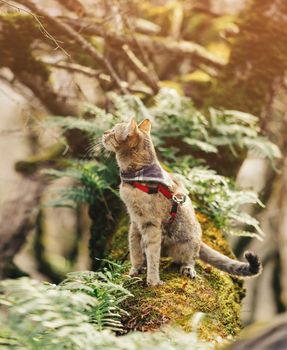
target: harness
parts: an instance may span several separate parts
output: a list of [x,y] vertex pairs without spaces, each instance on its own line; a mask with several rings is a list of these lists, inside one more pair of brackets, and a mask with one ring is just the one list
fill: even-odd
[[177,193],[175,194],[171,191],[169,190],[167,186],[165,186],[160,183],[155,187],[151,187],[149,186],[136,181],[131,182],[131,184],[136,188],[148,194],[155,194],[160,192],[161,193],[169,200],[173,203],[172,204],[171,209],[169,213],[170,217],[169,216],[168,224],[172,224],[175,221],[178,209],[178,206],[182,204],[186,201],[186,195]]

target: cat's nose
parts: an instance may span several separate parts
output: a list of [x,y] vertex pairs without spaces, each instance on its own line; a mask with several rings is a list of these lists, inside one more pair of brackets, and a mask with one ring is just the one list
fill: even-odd
[[105,131],[104,134],[105,135],[109,133],[109,131]]

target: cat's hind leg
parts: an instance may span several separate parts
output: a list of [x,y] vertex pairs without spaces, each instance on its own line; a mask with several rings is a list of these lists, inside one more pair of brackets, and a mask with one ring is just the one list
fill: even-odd
[[184,275],[193,279],[196,277],[195,262],[191,262],[193,263],[186,264],[186,263],[181,265],[179,271],[180,275]]
[[195,262],[199,255],[200,243],[193,240],[188,240],[184,242],[177,242],[169,248],[169,255],[173,258],[174,262],[180,264],[180,268],[179,271],[180,275],[184,275],[189,277],[193,279],[196,277]]

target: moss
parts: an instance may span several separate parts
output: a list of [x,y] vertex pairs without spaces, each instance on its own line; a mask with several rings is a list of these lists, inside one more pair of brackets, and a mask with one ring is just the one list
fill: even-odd
[[185,277],[180,277],[175,269],[170,266],[161,268],[161,276],[166,285],[156,288],[146,288],[143,282],[131,289],[135,297],[131,299],[125,307],[129,312],[129,316],[124,320],[127,331],[137,329],[143,331],[153,330],[157,329],[164,324],[171,323],[180,326],[187,331],[191,330],[190,320],[196,312],[203,312],[207,314],[208,318],[201,326],[200,334],[205,339],[209,339],[211,335],[218,335],[225,337],[230,334],[235,334],[240,330],[241,326],[239,317],[240,305],[240,293],[230,277],[220,272],[208,268],[202,263],[197,263],[197,270],[198,275],[195,281]]
[[52,164],[54,165],[57,161],[59,164],[59,160],[57,158],[63,154],[65,149],[65,145],[61,143],[59,143],[45,149],[40,153],[39,154],[28,157],[27,159],[16,162],[15,166],[15,170],[23,173],[30,174],[35,172],[41,168],[45,167]]
[[113,232],[121,231],[120,221],[122,217],[123,209],[123,205],[119,198],[110,191],[106,190],[103,194],[103,201],[97,201],[89,206],[89,215],[92,221],[91,230],[91,236],[90,240],[89,245],[90,256],[92,261],[92,269],[94,270],[98,269],[101,265],[101,261],[99,259],[107,258],[107,248],[112,239],[118,235]]
[[[143,276],[139,283],[134,284],[130,289],[134,297],[125,302],[124,309],[130,313],[123,320],[126,331],[135,330],[145,331],[154,330],[166,324],[175,324],[188,331],[191,329],[191,318],[197,312],[203,312],[208,315],[206,319],[200,326],[200,333],[202,338],[208,340],[217,335],[223,337],[236,334],[241,328],[240,315],[240,304],[244,293],[241,280],[232,277],[199,261],[196,266],[197,276],[195,280],[179,276],[178,269],[170,259],[162,259],[160,271],[161,277],[165,284],[156,288],[148,288],[145,284],[145,276]],[[234,256],[227,242],[219,230],[203,215],[198,212],[197,216],[203,228],[203,239],[206,243],[231,257]],[[126,255],[128,248],[127,238],[128,224],[128,216],[122,215],[111,241],[111,249],[108,253],[108,259],[120,260]],[[127,270],[131,264],[127,263]]]
[[107,256],[109,260],[119,261],[123,261],[127,257],[128,251],[128,239],[129,221],[128,217],[126,214],[122,214],[119,220],[114,234],[111,236],[107,245],[108,248],[105,254],[105,256]]
[[234,254],[232,252],[228,243],[217,227],[213,224],[213,222],[200,212],[197,212],[196,215],[201,225],[203,233],[203,241],[213,248],[218,250],[220,251],[224,254],[232,258],[234,258]]

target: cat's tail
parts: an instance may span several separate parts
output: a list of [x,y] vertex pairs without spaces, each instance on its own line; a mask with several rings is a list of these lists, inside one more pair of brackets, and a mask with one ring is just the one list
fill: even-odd
[[257,255],[252,252],[248,251],[244,252],[244,256],[247,262],[241,262],[230,258],[209,247],[205,243],[201,243],[200,250],[200,259],[209,264],[221,270],[233,275],[246,277],[249,276],[255,276],[260,274],[262,269],[261,263]]

